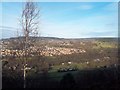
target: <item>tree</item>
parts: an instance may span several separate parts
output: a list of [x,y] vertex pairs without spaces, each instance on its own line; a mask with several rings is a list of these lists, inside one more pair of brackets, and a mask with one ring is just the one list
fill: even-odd
[[38,34],[38,30],[39,18],[39,13],[40,11],[37,7],[34,2],[29,1],[27,2],[26,3],[24,9],[22,13],[21,21],[20,24],[21,22],[23,32],[26,39],[27,42],[31,33],[32,36],[33,34],[36,35]]
[[27,63],[28,62],[26,62],[28,57],[30,53],[29,48],[33,43],[34,41],[35,43],[35,39],[34,39],[31,37],[29,36],[36,36],[38,33],[39,17],[39,13],[40,11],[37,7],[35,3],[31,1],[27,1],[25,4],[25,6],[22,12],[22,17],[21,15],[20,23],[22,28],[24,39],[23,43],[24,45],[25,54],[24,57],[25,57],[24,60],[24,69],[23,67],[24,75],[24,89],[26,86],[26,74],[27,66],[26,68]]

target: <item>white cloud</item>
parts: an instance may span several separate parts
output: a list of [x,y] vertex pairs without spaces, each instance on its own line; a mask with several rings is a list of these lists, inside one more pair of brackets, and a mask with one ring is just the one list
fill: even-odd
[[[96,14],[94,15],[89,17],[81,18],[77,20],[73,20],[64,22],[63,23],[55,22],[44,21],[42,25],[41,25],[42,27],[41,32],[42,30],[42,35],[45,36],[61,37],[66,38],[76,38],[91,37],[103,37],[101,36],[108,37],[117,36],[118,31],[117,28],[117,17],[114,17],[117,15],[112,16],[114,15],[101,15],[103,16]],[[109,27],[108,25],[109,23]]]
[[[51,16],[48,12],[48,18],[43,17],[42,19],[43,19],[47,20],[45,21],[42,20],[40,26],[40,31],[42,36],[50,36],[57,37],[72,38],[89,37],[93,37],[97,35],[100,36],[114,36],[116,35],[118,31],[117,30],[117,24],[118,26],[117,22],[118,18],[117,20],[117,13],[114,13],[114,12],[111,14],[110,10],[114,11],[114,7],[117,7],[113,5],[116,5],[112,3],[105,7],[103,7],[106,12],[110,12],[110,14],[106,15],[101,12],[95,13],[91,16],[76,19],[72,19],[71,21],[59,22],[59,18],[58,21],[50,19],[52,21],[49,21],[49,17],[53,17],[53,13],[51,13]],[[8,19],[5,19],[6,15],[4,18],[3,23],[3,25],[8,25],[16,27],[18,26],[16,22],[17,22],[17,19],[14,18],[18,18],[13,15],[7,15],[9,19],[9,21],[8,23]],[[82,5],[79,7],[77,7],[77,9],[85,10],[89,10],[94,8],[94,6],[87,4],[86,5]],[[67,12],[71,10],[70,8],[66,9],[66,7],[64,10],[56,12],[55,14],[54,12],[54,16],[57,16],[58,14],[62,14],[66,11]],[[74,8],[72,8],[73,9],[76,9],[76,7]],[[16,23],[13,23],[14,22]]]
[[91,5],[80,5],[82,6],[78,7],[78,9],[83,10],[89,10],[93,8],[93,6]]

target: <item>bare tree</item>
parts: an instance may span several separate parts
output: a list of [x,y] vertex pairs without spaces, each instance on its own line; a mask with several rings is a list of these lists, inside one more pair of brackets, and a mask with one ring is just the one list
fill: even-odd
[[37,7],[34,2],[29,1],[27,2],[26,3],[24,9],[22,13],[21,22],[19,23],[21,23],[24,34],[25,38],[26,36],[26,41],[27,41],[31,33],[32,36],[33,34],[36,35],[38,34],[38,30],[39,18],[39,13],[40,11]]
[[24,70],[24,89],[26,86],[26,74],[27,66],[26,68],[27,63],[28,62],[26,62],[29,55],[29,47],[32,43],[32,41],[35,41],[29,36],[37,36],[38,35],[38,31],[39,19],[39,13],[40,11],[37,7],[35,3],[31,1],[27,1],[25,4],[25,6],[22,12],[22,15],[20,21],[20,25],[21,23],[24,39],[24,43],[25,47],[24,45],[25,55],[23,56],[25,56],[23,72]]

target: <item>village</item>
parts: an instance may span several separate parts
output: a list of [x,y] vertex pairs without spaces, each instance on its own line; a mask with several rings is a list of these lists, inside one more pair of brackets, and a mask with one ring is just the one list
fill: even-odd
[[[78,48],[74,48],[62,47],[57,47],[46,45],[44,46],[42,46],[42,48],[38,46],[31,46],[26,50],[27,54],[27,55],[32,56],[34,56],[34,52],[35,53],[39,54],[37,55],[50,56],[65,55],[67,55],[75,53],[86,53],[86,50]],[[5,44],[1,43],[2,48],[0,49],[0,53],[2,56],[3,57],[9,56],[12,57],[25,56],[25,54],[26,54],[24,49],[22,50],[15,49],[17,50],[15,50],[6,48],[7,46],[8,44],[9,46],[9,42],[8,42],[3,43]],[[60,45],[64,45],[69,46],[71,45],[68,43],[60,43]],[[79,44],[83,44],[84,45],[82,42]]]
[[[75,53],[85,53],[86,51],[85,50],[70,48],[59,48],[53,47],[49,48],[51,47],[45,47],[47,48],[43,49],[42,53],[40,49],[40,51],[35,50],[34,47],[31,51],[31,53],[33,53],[37,51],[38,52],[39,52],[40,55],[48,56],[61,55],[63,54],[64,55]],[[25,51],[23,50],[12,50],[6,49],[4,50],[0,50],[1,54],[3,57],[10,56],[16,57],[19,56],[24,56],[25,55]],[[29,54],[31,56],[35,56],[33,54]]]

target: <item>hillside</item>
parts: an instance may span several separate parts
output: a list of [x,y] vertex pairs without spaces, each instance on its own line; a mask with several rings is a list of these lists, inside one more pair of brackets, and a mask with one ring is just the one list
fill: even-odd
[[[23,80],[22,81],[23,74],[23,70],[24,60],[26,60],[26,67],[30,70],[27,70],[27,78],[29,82],[28,83],[28,87],[44,87],[45,84],[42,85],[41,82],[46,82],[49,88],[50,87],[55,87],[53,83],[56,83],[56,86],[60,84],[62,77],[68,73],[70,73],[76,78],[75,82],[76,80],[79,88],[81,87],[86,87],[91,88],[92,86],[97,87],[93,85],[95,85],[96,81],[100,87],[104,86],[107,87],[113,83],[110,82],[117,82],[111,80],[116,80],[115,75],[111,74],[112,75],[107,77],[108,74],[114,72],[119,65],[118,62],[118,45],[117,38],[90,38],[72,39],[68,39],[48,37],[42,37],[32,38],[32,42],[34,40],[38,41],[33,44],[31,44],[27,49],[27,54],[28,52],[27,60],[25,56],[24,58],[25,53],[24,49],[24,45],[23,43],[21,44],[22,40],[23,42],[23,37],[19,37],[19,40],[18,38],[14,38],[6,39],[1,40],[2,49],[0,51],[2,55],[2,73],[4,88],[7,84],[9,88],[10,87],[12,87],[8,85],[9,81],[12,84],[17,83],[17,87],[21,87]],[[98,78],[99,74],[104,76],[102,77],[107,79],[111,78],[109,83],[103,79]],[[88,79],[90,84],[86,83],[86,78],[90,75]],[[96,79],[94,80],[92,76],[96,75]],[[116,75],[119,71],[115,71]],[[113,87],[117,84],[115,83],[114,83]],[[79,82],[80,84],[82,86],[79,87],[79,86]],[[40,81],[42,77],[43,81]],[[43,79],[47,77],[48,79]],[[97,81],[96,80],[97,78],[99,80]],[[83,75],[87,75],[87,77],[85,76]],[[18,84],[18,80],[20,81]],[[80,75],[81,77],[78,76]]]
[[[118,44],[117,39],[118,38],[90,38],[72,39],[65,39],[50,37],[37,37],[36,40],[37,42],[34,43],[34,45],[29,46],[27,51],[30,59],[29,63],[33,61],[34,61],[35,55],[36,51],[37,52],[39,56],[45,58],[45,61],[48,63],[54,64],[56,63],[57,65],[63,62],[67,62],[70,61],[76,63],[80,63],[84,62],[85,64],[88,60],[89,61],[92,63],[99,62],[103,63],[102,67],[103,66],[107,64],[112,64],[116,62],[117,63]],[[19,39],[17,38],[3,39],[1,44],[2,46],[1,53],[3,57],[3,61],[7,56],[7,62],[9,58],[13,58],[16,59],[20,56],[23,57],[25,53],[23,49],[24,49],[24,43],[23,45],[20,43],[23,39],[23,37],[19,37]],[[90,67],[95,67],[97,64],[93,65]],[[32,37],[30,37],[33,39],[36,39]],[[36,62],[37,64],[37,60],[35,60]],[[39,59],[41,59],[40,57]],[[79,64],[78,66],[80,66]]]

